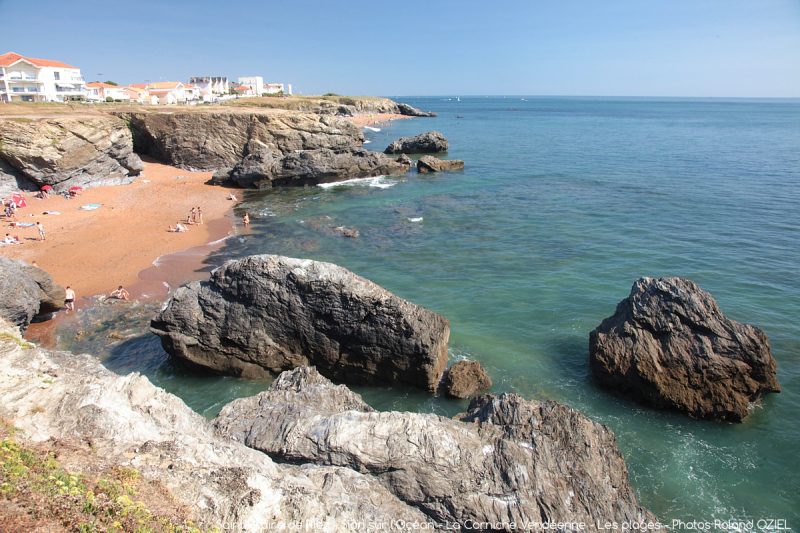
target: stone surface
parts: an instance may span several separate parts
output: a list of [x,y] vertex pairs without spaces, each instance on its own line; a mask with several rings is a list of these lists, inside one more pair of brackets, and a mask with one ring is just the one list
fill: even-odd
[[752,404],[765,393],[781,391],[776,376],[776,363],[771,354],[768,338],[763,331],[753,326],[736,322],[724,316],[712,296],[687,279],[673,278],[641,278],[634,283],[629,296],[618,304],[615,314],[605,319],[590,335],[590,364],[592,372],[600,382],[614,389],[629,393],[638,400],[660,407],[677,409],[695,417],[740,421],[748,415]]
[[24,175],[0,157],[0,198],[4,198],[18,191],[34,191],[38,189],[35,184],[23,176]]
[[419,109],[404,103],[397,103],[397,112],[402,115],[418,117],[434,117],[438,115],[434,112],[429,112],[423,111]]
[[466,527],[471,522],[492,522],[501,530],[533,522],[585,522],[593,532],[598,521],[636,522],[656,520],[651,514],[638,505],[612,431],[569,408],[553,402],[527,402],[515,394],[489,395],[473,400],[467,413],[454,420],[430,414],[374,411],[346,387],[334,385],[311,368],[300,368],[281,374],[268,390],[256,396],[236,400],[225,406],[213,423],[221,435],[266,453],[274,459],[299,464],[334,465],[350,469],[376,480],[407,504],[418,508],[439,525]]
[[448,149],[448,142],[444,135],[436,131],[430,131],[411,137],[403,137],[392,142],[384,151],[387,154],[398,154],[402,153],[409,154],[446,152]]
[[436,158],[432,156],[427,155],[420,158],[417,162],[417,171],[420,173],[431,173],[448,171],[463,170],[464,168],[464,160],[444,160]]
[[242,376],[258,376],[310,364],[316,365],[322,373],[335,379],[354,383],[401,382],[432,390],[436,388],[446,365],[449,322],[441,316],[398,297],[377,285],[334,264],[264,254],[229,262],[213,271],[209,282],[194,282],[177,290],[164,309],[151,323],[151,330],[160,336],[166,352],[215,371]]
[[445,393],[449,396],[462,399],[468,398],[491,387],[493,382],[488,374],[479,362],[470,360],[462,360],[457,362],[446,371],[443,382],[443,388]]
[[143,170],[143,163],[133,151],[131,132],[124,121],[112,116],[96,116],[87,118],[67,117],[34,119],[22,118],[0,118],[0,158],[16,171],[17,176],[38,186],[51,185],[57,190],[63,190],[75,185],[85,187],[129,183]]
[[14,438],[43,443],[50,439],[94,453],[106,463],[136,469],[144,479],[156,481],[166,488],[178,502],[192,510],[203,530],[238,531],[364,531],[360,524],[383,524],[387,530],[399,530],[402,522],[427,526],[427,519],[422,513],[402,502],[375,479],[346,468],[321,466],[276,464],[266,455],[216,435],[207,420],[192,411],[178,398],[151,384],[148,379],[136,373],[120,376],[104,368],[97,358],[89,355],[50,351],[27,346],[12,328],[0,324],[0,416],[19,429]]
[[24,330],[36,316],[56,311],[64,307],[65,290],[53,282],[52,278],[44,271],[21,261],[0,257],[0,317]]

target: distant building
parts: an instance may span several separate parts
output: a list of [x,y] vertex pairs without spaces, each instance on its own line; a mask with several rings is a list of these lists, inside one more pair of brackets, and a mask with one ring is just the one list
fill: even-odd
[[86,90],[86,99],[90,101],[104,101],[109,98],[115,100],[129,101],[131,98],[125,87],[115,85],[101,82],[90,82],[85,84]]
[[248,77],[238,77],[238,83],[242,86],[246,86],[250,88],[253,95],[260,96],[265,92],[264,87],[264,82],[263,77],[259,76],[250,76]]
[[283,83],[266,83],[264,92],[268,94],[276,94],[281,93],[286,94]]
[[199,76],[201,77],[191,77],[189,83],[197,87],[198,96],[205,101],[213,100],[216,96],[227,95],[230,91],[230,85],[227,77]]
[[150,100],[149,94],[146,88],[146,84],[129,85],[123,89],[128,96],[128,100],[131,102],[142,103],[140,104],[148,103]]
[[147,84],[146,88],[149,94],[151,104],[167,105],[183,103],[187,101],[185,87],[183,83],[175,81],[168,81],[166,82],[156,82]]
[[13,52],[0,55],[0,101],[7,102],[17,101],[36,102],[48,101],[53,102],[60,102],[83,99],[85,95],[85,84],[79,68],[59,61],[27,57]]

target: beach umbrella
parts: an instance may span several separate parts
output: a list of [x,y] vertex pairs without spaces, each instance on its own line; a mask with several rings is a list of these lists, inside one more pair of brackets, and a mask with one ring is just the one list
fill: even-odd
[[49,191],[53,189],[54,188],[50,185],[45,185],[41,187],[42,192],[43,191]]
[[13,201],[17,206],[18,207],[22,208],[27,206],[27,203],[24,196],[20,193],[16,193],[12,195],[12,199]]

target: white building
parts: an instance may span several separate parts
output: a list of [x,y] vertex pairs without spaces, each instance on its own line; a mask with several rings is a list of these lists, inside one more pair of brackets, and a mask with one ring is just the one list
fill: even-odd
[[201,76],[199,77],[191,77],[189,83],[195,86],[199,97],[205,101],[210,101],[219,96],[228,95],[230,91],[230,86],[227,77],[221,77]]
[[130,101],[132,96],[128,93],[127,88],[111,84],[100,82],[90,82],[86,84],[86,99],[90,101],[105,101],[110,98],[115,101]]
[[19,101],[36,102],[50,101],[55,102],[60,102],[83,99],[85,95],[85,84],[79,68],[58,61],[28,57],[11,52],[0,55],[0,101],[5,102]]
[[238,82],[240,85],[249,87],[252,91],[254,95],[259,96],[263,95],[265,91],[263,77],[259,76],[251,76],[247,77],[239,77]]
[[292,95],[292,84],[276,83],[268,83],[264,85],[264,92],[268,94],[277,94],[281,93],[285,95]]
[[173,81],[166,82],[156,82],[148,84],[146,87],[151,99],[151,103],[165,105],[181,103],[185,103],[187,99],[184,83]]

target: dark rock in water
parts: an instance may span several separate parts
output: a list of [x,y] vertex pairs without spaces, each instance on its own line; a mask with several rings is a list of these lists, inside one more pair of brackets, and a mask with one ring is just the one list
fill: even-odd
[[493,382],[488,374],[479,362],[470,360],[461,360],[456,363],[446,371],[443,382],[445,394],[457,398],[468,398],[491,387]]
[[428,173],[448,171],[463,170],[464,168],[464,160],[444,160],[431,156],[427,155],[420,158],[417,162],[417,171],[420,173]]
[[322,373],[335,379],[359,383],[382,382],[403,382],[430,390],[436,389],[446,365],[449,324],[445,318],[400,298],[371,282],[333,264],[278,256],[262,255],[229,262],[214,271],[209,282],[194,282],[177,290],[165,308],[151,323],[151,330],[160,336],[165,350],[172,355],[220,372],[244,376],[259,376],[309,364],[316,365]]
[[395,161],[404,165],[408,167],[409,168],[411,167],[413,163],[411,159],[408,155],[404,154],[402,154],[398,157],[397,157]]
[[397,109],[398,113],[402,115],[418,117],[435,117],[438,115],[434,112],[426,112],[414,107],[404,103],[397,103]]
[[391,143],[384,151],[387,154],[397,154],[402,153],[409,154],[446,152],[449,146],[447,140],[444,135],[436,131],[430,131],[411,137],[403,137]]
[[322,149],[294,152],[284,156],[270,151],[266,146],[260,149],[252,149],[249,155],[245,157],[242,163],[233,168],[229,177],[237,185],[245,187],[267,188],[278,185],[283,186],[305,186],[356,178],[404,174],[409,167],[382,154],[365,150],[346,152],[337,152],[327,149]]
[[765,393],[781,391],[776,376],[776,366],[766,334],[756,327],[731,320],[723,315],[712,296],[687,279],[673,278],[641,278],[634,283],[629,297],[619,303],[614,315],[604,320],[590,335],[590,364],[592,372],[600,382],[615,389],[631,393],[635,398],[658,407],[677,409],[695,417],[735,421],[740,421],[748,415],[751,405]]
[[334,232],[344,237],[351,238],[359,238],[360,234],[359,230],[354,228],[350,228],[343,226],[332,227],[332,229]]
[[600,521],[635,523],[656,519],[638,504],[628,481],[626,467],[611,430],[556,402],[529,402],[514,394],[489,395],[473,400],[467,413],[454,420],[432,414],[374,411],[358,395],[321,377],[314,369],[300,368],[281,374],[268,390],[254,397],[238,399],[225,406],[213,423],[219,434],[261,451],[274,459],[293,464],[332,465],[349,468],[379,482],[406,504],[420,509],[438,525],[467,527],[471,524],[490,522],[501,526],[491,529],[512,530],[511,524],[574,522],[589,523],[589,531]]
[[24,262],[0,257],[0,317],[17,326],[22,330],[26,329],[33,319],[38,316],[56,311],[64,307],[65,290],[53,282],[51,277],[45,272]]

